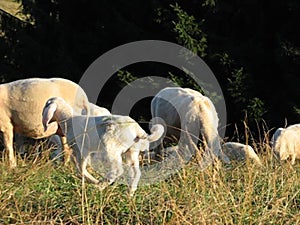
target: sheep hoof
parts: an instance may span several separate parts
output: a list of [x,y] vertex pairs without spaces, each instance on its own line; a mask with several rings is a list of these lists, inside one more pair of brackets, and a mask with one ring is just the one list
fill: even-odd
[[16,161],[11,161],[9,165],[9,168],[12,169],[16,168],[17,164]]
[[109,182],[105,181],[99,181],[98,185],[97,183],[97,188],[101,190],[101,191],[104,190],[108,185],[109,187]]
[[135,192],[135,190],[130,190],[129,195],[131,197],[133,197]]

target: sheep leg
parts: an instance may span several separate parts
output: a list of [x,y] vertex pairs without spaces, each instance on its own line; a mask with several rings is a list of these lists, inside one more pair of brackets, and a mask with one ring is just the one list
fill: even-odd
[[8,151],[9,163],[10,168],[15,168],[16,166],[16,159],[14,154],[13,143],[13,127],[11,124],[7,127],[6,128],[4,132],[3,130],[3,134],[4,144],[7,151]]
[[131,151],[129,150],[125,155],[126,163],[129,167],[129,178],[128,185],[129,183],[130,193],[129,191],[130,196],[133,196],[137,188],[138,183],[140,179],[141,173],[139,166],[139,153],[137,152]]
[[292,157],[291,164],[293,165],[295,164],[296,156],[296,150],[295,137],[293,137],[293,139],[292,143],[289,144],[292,146],[289,146],[289,150],[291,153],[291,159]]
[[296,154],[292,154],[291,164],[294,165],[295,163],[296,158]]
[[219,138],[217,130],[209,128],[204,131],[204,137],[206,144],[207,149],[204,151],[210,151],[212,155],[210,156],[213,158],[217,157],[217,159],[221,160],[226,163],[229,164],[230,164],[230,160],[223,152],[220,143],[220,138]]
[[64,154],[64,164],[66,165],[70,160],[72,154],[72,150],[69,146],[67,142],[67,140],[66,136],[61,136],[61,141],[63,146]]
[[113,183],[117,178],[123,174],[124,170],[122,166],[122,159],[121,155],[119,155],[112,158],[110,158],[109,161],[111,167],[110,171],[106,174],[105,178],[103,181],[99,181],[99,183],[98,185],[101,190],[105,188],[109,185]]
[[99,182],[98,180],[87,171],[87,165],[89,161],[89,156],[84,159],[83,160],[81,167],[81,174],[86,178],[87,178],[88,181],[94,183],[94,184],[98,184]]
[[98,185],[99,181],[87,171],[87,166],[89,162],[90,158],[89,159],[90,155],[83,157],[81,154],[79,150],[75,147],[73,153],[74,153],[73,157],[74,163],[76,167],[77,172],[79,175],[80,176],[85,178],[90,182]]

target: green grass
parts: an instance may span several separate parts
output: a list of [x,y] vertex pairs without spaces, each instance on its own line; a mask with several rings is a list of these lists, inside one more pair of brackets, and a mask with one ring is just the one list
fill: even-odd
[[48,159],[49,151],[44,151],[42,155],[36,157],[18,158],[18,167],[13,170],[7,169],[7,163],[5,159],[0,164],[0,224],[152,224],[266,224],[300,224],[300,168],[299,163],[292,167],[288,162],[280,163],[273,158],[269,148],[257,145],[263,149],[260,154],[264,167],[255,166],[251,162],[237,163],[227,166],[222,165],[212,166],[203,171],[199,171],[196,158],[178,173],[165,180],[146,186],[139,186],[135,196],[130,198],[127,192],[127,186],[120,184],[114,184],[101,192],[92,185],[83,183],[81,179],[76,177],[73,165],[55,165]]

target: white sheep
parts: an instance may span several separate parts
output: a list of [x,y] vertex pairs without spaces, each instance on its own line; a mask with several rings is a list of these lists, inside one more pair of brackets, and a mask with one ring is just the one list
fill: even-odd
[[[158,140],[162,135],[164,131],[163,126],[158,124],[152,127],[150,136],[131,118],[127,116],[110,115],[106,116],[73,116],[71,107],[61,98],[52,98],[47,101],[43,111],[43,124],[46,131],[53,121],[59,122],[59,128],[62,134],[66,135],[69,144],[73,150],[75,164],[79,172],[82,176],[102,189],[114,182],[117,178],[121,176],[124,170],[122,166],[122,156],[124,156],[126,162],[129,167],[129,179],[130,195],[133,195],[137,187],[141,174],[139,166],[139,152],[148,150],[150,142]],[[93,154],[101,153],[101,159],[109,165],[109,171],[105,176],[104,181],[99,181],[86,170]]]
[[186,131],[190,134],[192,141],[196,144],[201,136],[204,144],[205,154],[211,155],[211,153],[229,163],[228,157],[222,153],[221,148],[218,131],[218,116],[215,107],[209,98],[194,90],[188,88],[174,87],[168,87],[163,89],[152,99],[151,108],[152,117],[157,117],[163,120],[163,121],[167,126],[167,131],[166,136],[170,137],[174,137],[182,143],[185,144],[190,142],[189,138],[186,138]]
[[222,148],[223,152],[230,160],[243,161],[248,159],[252,159],[256,164],[261,166],[262,165],[261,161],[258,156],[250,145],[246,145],[241,143],[235,142],[227,142],[223,144],[222,143]]
[[[62,155],[63,151],[63,144],[60,136],[56,134],[51,136],[50,136],[47,141],[47,147],[55,149],[52,153],[51,156],[51,158],[58,159],[60,159]],[[90,115],[93,116],[106,116],[111,115],[110,111],[107,109],[103,107],[101,107],[92,103],[89,103],[90,111]]]
[[56,96],[65,98],[67,102],[71,105],[74,111],[78,113],[85,112],[89,113],[88,99],[85,93],[81,87],[75,83],[69,80],[58,78],[53,78],[49,79],[43,78],[32,78],[28,79],[24,79],[0,85],[0,130],[3,134],[4,146],[8,152],[10,167],[16,167],[16,160],[13,149],[13,140],[14,132],[30,138],[38,139],[46,137],[56,133],[58,127],[57,123],[51,123],[51,126],[45,132],[42,122],[42,112],[45,102],[50,98]]
[[[89,103],[89,107],[90,111],[89,115],[94,116],[102,116],[111,115],[110,111],[107,109],[103,107],[101,107],[92,103]],[[84,112],[81,114],[78,115],[85,115],[88,113]]]
[[273,152],[274,151],[276,143],[278,138],[281,134],[285,128],[278,128],[273,135],[270,142]]
[[296,124],[288,127],[284,129],[282,129],[280,134],[275,142],[275,144],[273,150],[275,155],[281,160],[287,160],[290,156],[291,158],[291,164],[293,165],[295,164],[295,160],[300,158],[300,124]]

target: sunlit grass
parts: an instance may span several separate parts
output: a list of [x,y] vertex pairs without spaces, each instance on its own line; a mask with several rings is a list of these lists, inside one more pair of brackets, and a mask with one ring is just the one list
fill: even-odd
[[55,165],[49,158],[49,149],[38,156],[24,158],[18,157],[18,168],[12,170],[8,169],[6,160],[0,163],[0,224],[173,224],[300,224],[300,168],[299,163],[292,167],[288,162],[280,163],[274,159],[267,144],[262,143],[255,146],[264,165],[262,168],[249,162],[234,162],[230,165],[222,165],[210,166],[204,172],[198,169],[198,160],[194,159],[179,172],[167,179],[147,186],[139,186],[135,196],[130,198],[128,194],[128,189],[126,185],[116,183],[101,192],[92,185],[84,183],[76,176],[76,172],[72,164],[65,166],[61,164]]
[[20,19],[25,21],[26,20],[26,16],[25,15],[21,13],[21,7],[22,7],[20,2],[13,0],[0,0],[0,9],[1,9],[6,12]]

